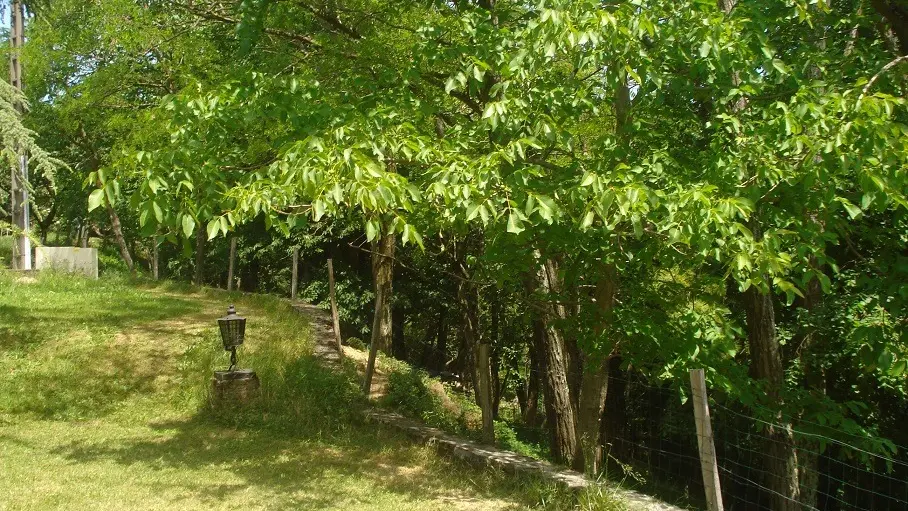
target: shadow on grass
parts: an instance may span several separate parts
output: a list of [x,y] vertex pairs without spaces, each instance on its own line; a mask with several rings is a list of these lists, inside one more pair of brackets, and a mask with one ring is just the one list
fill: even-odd
[[[193,420],[185,422],[158,424],[162,439],[100,445],[75,442],[54,452],[76,463],[91,463],[110,460],[128,467],[142,466],[147,469],[169,468],[199,470],[216,467],[220,470],[227,470],[243,482],[232,484],[198,484],[188,480],[183,489],[204,501],[221,502],[239,492],[248,491],[250,486],[267,492],[286,495],[292,504],[309,509],[334,507],[355,497],[351,493],[351,480],[357,485],[364,483],[413,499],[434,499],[452,496],[450,481],[443,483],[451,474],[434,465],[429,465],[411,448],[403,446],[400,438],[380,432],[366,433],[360,430],[353,432],[358,438],[325,438],[316,440],[264,430],[240,430],[215,426],[204,420]],[[502,496],[500,492],[480,491],[472,497],[494,498]]]
[[181,316],[199,309],[191,300],[167,296],[145,296],[138,294],[117,296],[113,290],[109,293],[96,293],[81,296],[77,293],[64,291],[62,296],[57,296],[42,300],[29,301],[28,305],[18,305],[0,297],[0,353],[37,347],[42,343],[61,336],[109,331],[147,322]]
[[[198,310],[198,304],[188,299],[157,295],[138,290],[121,280],[105,280],[93,281],[54,273],[40,274],[35,282],[21,283],[0,271],[0,365],[5,369],[0,375],[0,412],[31,415],[43,419],[98,418],[106,415],[134,396],[152,393],[159,373],[153,366],[166,356],[167,342],[155,342],[180,335],[157,321],[183,317]],[[140,325],[144,334],[136,338],[125,335]]]
[[372,488],[410,500],[454,500],[464,502],[493,499],[525,500],[533,498],[520,493],[519,484],[503,475],[437,460],[399,434],[362,422],[356,390],[345,374],[337,374],[322,368],[312,356],[304,356],[283,367],[284,378],[276,383],[263,378],[265,395],[260,403],[242,410],[213,410],[205,406],[195,415],[185,420],[152,423],[153,436],[100,442],[74,441],[52,452],[78,465],[113,461],[126,469],[203,471],[209,469],[228,472],[243,483],[211,483],[188,480],[184,483],[154,483],[176,486],[179,491],[210,503],[221,502],[250,489],[279,497],[281,504],[310,509],[336,507],[340,504],[368,503]]
[[[0,409],[15,414],[27,414],[44,419],[64,419],[71,418],[86,419],[103,417],[116,409],[122,403],[136,395],[150,393],[154,387],[155,375],[138,370],[135,360],[114,350],[92,350],[97,356],[81,356],[75,359],[49,364],[43,367],[25,371],[13,381],[0,381],[0,390],[7,395],[0,397]],[[28,392],[9,393],[12,386],[28,387]]]
[[[169,325],[194,319],[209,302],[139,290],[121,283],[87,284],[64,279],[52,280],[53,291],[44,287],[14,289],[18,296],[0,296],[0,362],[10,362],[10,374],[0,374],[0,412],[66,420],[103,419],[115,410],[124,410],[116,420],[127,419],[131,426],[100,431],[98,435],[58,441],[51,453],[81,467],[106,462],[122,466],[124,471],[167,472],[168,477],[150,477],[151,484],[214,504],[229,499],[260,498],[280,501],[280,506],[315,509],[370,502],[374,493],[397,495],[394,502],[445,499],[462,501],[499,498],[531,504],[520,482],[491,472],[442,462],[397,434],[363,423],[359,412],[363,404],[352,368],[337,373],[320,366],[305,338],[306,322],[274,298],[242,298],[257,315],[254,330],[261,331],[261,340],[244,350],[243,363],[255,368],[263,382],[260,401],[237,413],[212,410],[205,399],[212,369],[219,366],[223,354],[210,339],[176,339]],[[149,405],[171,421],[147,423]],[[57,342],[75,333],[89,336],[75,343]],[[20,337],[14,343],[3,339],[5,331]],[[164,390],[157,384],[160,377],[171,379]],[[107,425],[100,421],[84,424],[106,429]],[[231,477],[202,476],[206,471]],[[143,334],[129,338],[134,326]],[[166,364],[152,365],[167,356]],[[253,497],[240,495],[251,489]],[[126,341],[117,338],[126,331]]]

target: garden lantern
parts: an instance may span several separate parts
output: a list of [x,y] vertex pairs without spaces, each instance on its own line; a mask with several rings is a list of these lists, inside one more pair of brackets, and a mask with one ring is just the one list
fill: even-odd
[[226,316],[218,319],[219,328],[224,348],[226,351],[230,351],[231,355],[230,359],[231,363],[229,371],[233,371],[237,363],[236,352],[236,348],[244,343],[244,339],[246,319],[237,314],[234,305],[230,305]]

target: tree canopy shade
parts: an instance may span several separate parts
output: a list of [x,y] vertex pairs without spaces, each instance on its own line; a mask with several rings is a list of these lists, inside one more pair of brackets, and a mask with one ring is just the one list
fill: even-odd
[[[85,8],[68,1],[49,3],[41,15],[64,25],[67,37],[39,27],[33,44],[47,50],[40,66],[48,125],[72,135],[70,149],[88,162],[89,208],[106,206],[113,221],[119,199],[128,199],[132,236],[165,237],[201,254],[205,242],[235,232],[274,231],[275,239],[324,240],[329,231],[358,246],[370,241],[376,305],[371,329],[373,353],[421,331],[427,362],[447,355],[447,333],[430,316],[457,326],[456,356],[433,364],[460,372],[485,413],[484,433],[492,435],[495,397],[511,363],[526,404],[532,384],[543,390],[552,457],[590,471],[600,470],[610,372],[634,369],[664,379],[705,366],[711,383],[747,406],[768,405],[779,428],[762,433],[769,444],[767,487],[778,510],[816,498],[798,473],[817,460],[798,459],[790,418],[820,420],[866,436],[885,426],[883,418],[856,417],[852,401],[904,400],[906,285],[906,63],[901,1],[592,1],[245,1],[236,3],[202,2],[106,2]],[[436,277],[434,294],[399,277],[406,266]],[[850,381],[888,385],[887,395],[849,396]],[[502,324],[520,334],[509,341]],[[832,375],[847,366],[843,382]]]

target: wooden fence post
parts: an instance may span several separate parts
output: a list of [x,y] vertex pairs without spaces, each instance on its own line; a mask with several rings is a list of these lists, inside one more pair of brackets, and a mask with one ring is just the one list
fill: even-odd
[[328,264],[329,290],[330,301],[333,324],[338,351],[343,357],[342,339],[339,322],[339,318],[336,301],[335,283],[333,265],[333,259],[329,258],[327,262]]
[[723,511],[723,506],[719,476],[709,412],[704,369],[692,369],[690,373],[693,402],[701,466],[708,511]]
[[237,241],[235,236],[231,236],[230,243],[229,253],[228,270],[228,275],[227,290],[232,292],[234,285],[234,277],[235,259],[236,253]]
[[293,250],[292,259],[292,269],[291,292],[291,299],[295,301],[297,297],[298,281],[298,270],[299,252],[299,248],[295,247]]

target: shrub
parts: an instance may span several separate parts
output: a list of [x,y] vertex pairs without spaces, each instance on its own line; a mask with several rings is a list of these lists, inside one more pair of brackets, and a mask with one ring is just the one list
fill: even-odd
[[368,346],[360,339],[356,337],[351,337],[346,339],[346,344],[351,347],[358,350],[363,351],[367,350]]
[[395,409],[408,416],[422,418],[441,407],[441,401],[429,390],[426,374],[416,369],[412,369],[408,371],[393,371],[388,375],[387,393],[385,397],[386,403]]

